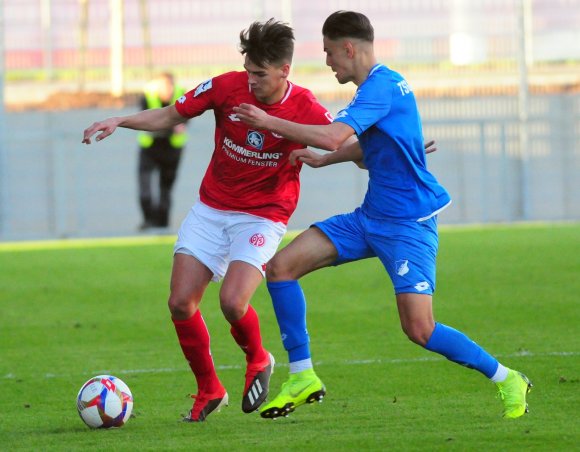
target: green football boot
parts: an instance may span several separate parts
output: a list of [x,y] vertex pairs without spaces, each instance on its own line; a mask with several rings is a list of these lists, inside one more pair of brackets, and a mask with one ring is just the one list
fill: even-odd
[[503,402],[504,406],[503,417],[514,419],[519,417],[528,412],[528,405],[526,401],[526,396],[533,386],[529,379],[523,374],[509,368],[506,380],[500,383],[496,383],[498,390],[498,396]]
[[280,393],[270,402],[264,405],[260,410],[261,417],[271,419],[275,419],[279,417],[286,416],[298,407],[306,403],[321,402],[326,393],[325,386],[315,373],[313,369],[308,369],[301,372],[290,374],[289,378],[282,386]]

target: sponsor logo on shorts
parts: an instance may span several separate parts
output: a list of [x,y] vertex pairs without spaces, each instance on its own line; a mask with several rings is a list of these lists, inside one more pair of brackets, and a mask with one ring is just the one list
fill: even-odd
[[408,260],[400,260],[395,262],[396,270],[396,271],[399,276],[403,276],[409,272]]
[[266,272],[267,266],[266,262],[265,264],[264,262],[261,267],[263,272]]
[[256,233],[251,236],[249,241],[251,245],[258,247],[261,247],[265,245],[266,241],[265,237],[260,233]]
[[414,287],[417,291],[422,292],[428,289],[429,289],[430,285],[428,282],[424,281],[416,284]]

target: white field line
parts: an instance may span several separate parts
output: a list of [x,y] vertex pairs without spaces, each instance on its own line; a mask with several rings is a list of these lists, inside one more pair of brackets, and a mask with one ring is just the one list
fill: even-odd
[[[413,358],[377,359],[352,360],[336,361],[329,362],[319,361],[314,362],[315,367],[337,365],[343,365],[352,366],[376,364],[401,364],[421,362],[430,362],[443,361],[444,357],[434,356],[433,357]],[[122,375],[143,374],[191,372],[186,366],[178,368],[158,368],[128,369],[111,371],[110,369],[102,370],[96,370],[85,373],[92,375],[112,374],[117,376]],[[495,355],[499,359],[514,358],[563,357],[575,357],[580,355],[580,352],[555,352],[535,353],[527,351],[521,351],[515,353],[502,355],[502,354]],[[216,365],[216,370],[236,370],[246,368],[241,365]],[[70,375],[48,373],[42,377],[46,379],[69,377]],[[7,380],[21,378],[13,373],[9,373],[0,377],[0,379]],[[276,362],[276,367],[288,367],[288,363],[280,363]]]

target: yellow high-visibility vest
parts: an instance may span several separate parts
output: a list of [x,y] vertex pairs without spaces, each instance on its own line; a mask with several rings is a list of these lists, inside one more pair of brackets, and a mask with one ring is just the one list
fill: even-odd
[[[162,102],[154,86],[148,85],[144,92],[148,109],[162,108]],[[169,136],[170,145],[174,148],[183,148],[187,141],[187,134],[184,132],[180,133],[174,133]],[[154,134],[147,132],[139,132],[137,139],[141,148],[148,148],[152,146],[154,139]],[[174,94],[171,102],[174,103],[186,92],[181,86],[175,86],[174,90]]]

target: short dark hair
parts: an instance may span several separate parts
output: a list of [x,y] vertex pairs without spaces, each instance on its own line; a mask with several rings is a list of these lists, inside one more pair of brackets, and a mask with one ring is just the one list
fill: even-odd
[[294,47],[294,36],[293,29],[287,24],[277,21],[272,18],[265,23],[253,22],[248,29],[244,30],[240,33],[240,51],[242,55],[246,55],[253,63],[263,68],[268,65],[292,62]]
[[339,10],[333,13],[327,18],[323,25],[322,31],[322,35],[332,40],[349,37],[359,39],[370,42],[374,42],[374,30],[369,20],[364,14],[356,12]]

